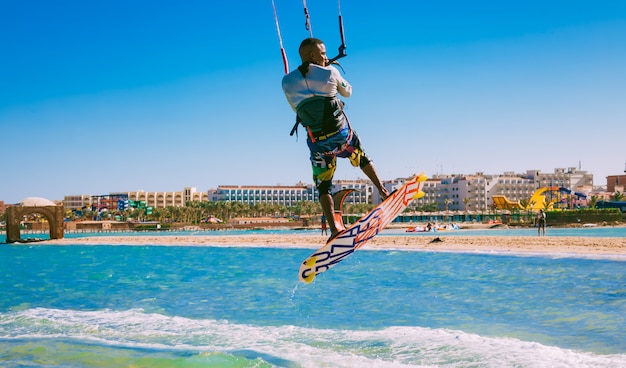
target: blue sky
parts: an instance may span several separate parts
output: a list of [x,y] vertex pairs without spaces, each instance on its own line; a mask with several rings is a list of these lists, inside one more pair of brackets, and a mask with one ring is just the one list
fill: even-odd
[[[119,191],[179,191],[190,185],[203,192],[222,184],[291,185],[312,180],[304,135],[297,140],[288,135],[295,119],[279,87],[284,73],[270,0],[244,1],[0,1],[0,144],[3,148],[0,199],[11,204],[31,195],[56,200],[72,194],[103,194]],[[370,1],[342,0],[341,5],[349,56],[341,60],[347,80],[354,86],[353,96],[347,99],[347,113],[384,180],[405,177],[415,172],[456,174],[522,172],[533,168],[551,173],[557,167],[579,167],[593,173],[595,184],[606,185],[605,176],[623,174],[626,156],[626,2],[620,1]],[[298,65],[297,46],[307,36],[301,0],[275,0],[284,44],[292,70]],[[336,0],[307,0],[314,36],[324,40],[331,56],[340,44]],[[363,174],[343,159],[339,164],[336,179],[363,178]]]

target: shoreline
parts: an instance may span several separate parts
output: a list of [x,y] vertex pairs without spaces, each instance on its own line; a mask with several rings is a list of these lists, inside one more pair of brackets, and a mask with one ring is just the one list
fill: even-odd
[[[508,254],[559,254],[593,256],[626,256],[626,238],[529,236],[445,236],[445,234],[433,234],[433,236],[408,236],[380,235],[366,244],[363,249],[379,250],[414,250],[438,252],[491,253]],[[98,236],[79,238],[68,238],[42,241],[38,244],[63,245],[118,245],[141,246],[225,246],[248,247],[299,248],[319,249],[324,243],[327,236],[305,234],[299,235],[251,234],[249,235],[214,235],[204,236],[200,235],[182,236],[178,235],[132,236]]]

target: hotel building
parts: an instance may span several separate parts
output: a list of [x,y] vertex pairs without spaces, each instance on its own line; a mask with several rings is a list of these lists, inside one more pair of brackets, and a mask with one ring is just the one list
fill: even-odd
[[[209,201],[236,201],[252,205],[262,203],[292,206],[301,201],[319,201],[319,194],[315,187],[311,184],[305,184],[300,182],[293,186],[248,186],[242,185],[236,186],[230,185],[220,186],[216,189],[212,189],[208,191]],[[368,180],[358,179],[360,180],[335,180],[331,190],[333,193],[343,189],[354,189],[355,191],[347,197],[344,203],[349,204],[356,204],[371,203],[372,198],[373,186]]]
[[319,196],[312,185],[306,185],[300,182],[293,186],[266,186],[226,185],[220,186],[216,189],[210,189],[208,192],[208,201],[215,201],[239,202],[251,205],[262,203],[291,206],[298,202],[305,201],[315,201]]
[[176,207],[184,207],[187,201],[207,201],[207,193],[203,192],[198,192],[195,187],[186,187],[183,191],[177,192],[148,192],[141,190],[130,192],[113,192],[109,194],[101,195],[75,195],[65,196],[63,202],[66,210],[79,209],[85,207],[90,207],[96,209],[117,209],[118,201],[123,200],[142,202],[142,206],[155,208]]
[[538,170],[529,170],[523,174],[518,174],[511,172],[506,172],[501,175],[487,175],[481,172],[470,175],[436,175],[426,181],[423,186],[423,190],[426,194],[424,197],[413,202],[411,207],[418,207],[435,203],[438,209],[446,209],[446,202],[449,210],[469,211],[488,210],[493,204],[492,196],[503,195],[512,201],[528,200],[536,190],[546,187],[563,187],[575,192],[589,194],[593,187],[593,174],[573,168],[556,168],[553,173],[543,173]]
[[[429,205],[441,210],[447,209],[453,211],[474,211],[487,210],[493,206],[492,195],[503,195],[512,201],[529,199],[536,190],[545,187],[563,187],[575,192],[589,194],[593,187],[593,174],[574,168],[556,168],[553,173],[543,173],[538,170],[530,170],[522,174],[506,172],[501,175],[487,175],[481,172],[469,175],[462,174],[454,175],[435,175],[424,182],[423,189],[425,196],[412,202],[411,208],[417,208]],[[319,194],[313,185],[300,182],[292,186],[222,185],[204,192],[198,192],[195,187],[188,187],[180,192],[146,192],[141,190],[133,192],[118,192],[105,195],[85,195],[65,196],[64,203],[66,209],[76,209],[88,206],[99,208],[116,208],[118,200],[142,201],[146,207],[161,208],[170,206],[183,207],[187,201],[234,201],[252,205],[262,203],[292,206],[301,201],[318,201]],[[342,189],[356,189],[353,193],[346,198],[345,204],[380,203],[380,197],[378,192],[370,181],[365,179],[355,180],[334,180],[332,189],[333,193]],[[385,182],[385,186],[390,192],[398,188],[405,182],[405,177]]]

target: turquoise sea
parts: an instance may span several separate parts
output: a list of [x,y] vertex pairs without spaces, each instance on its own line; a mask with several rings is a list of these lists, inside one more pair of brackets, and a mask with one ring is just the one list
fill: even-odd
[[[299,265],[313,250],[211,246],[178,246],[48,245],[44,243],[0,244],[0,367],[454,367],[626,367],[626,259],[619,256],[584,258],[556,254],[540,256],[361,249],[307,286],[297,280]],[[597,228],[589,229],[548,229],[552,236],[626,237],[625,228]],[[536,230],[526,228],[527,234],[508,229],[492,235],[536,235]],[[444,234],[483,235],[482,231],[462,231]],[[238,234],[242,232],[219,232],[215,235]],[[379,235],[397,235],[397,229]],[[95,234],[68,234],[69,238]],[[284,230],[255,232],[290,233]]]

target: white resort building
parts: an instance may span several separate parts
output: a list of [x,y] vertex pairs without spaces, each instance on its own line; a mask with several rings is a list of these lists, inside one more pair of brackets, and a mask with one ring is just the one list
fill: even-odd
[[[426,195],[410,204],[413,209],[429,205],[441,210],[460,211],[472,211],[487,210],[493,206],[493,196],[505,196],[512,201],[527,199],[540,188],[551,187],[565,188],[573,192],[589,194],[593,187],[593,174],[571,167],[566,169],[558,168],[552,173],[543,173],[538,170],[529,170],[525,173],[506,172],[499,175],[489,175],[479,172],[469,175],[463,174],[435,175],[427,180],[422,187]],[[188,187],[179,192],[147,192],[140,190],[132,192],[117,192],[104,195],[81,195],[65,196],[64,203],[66,209],[76,209],[88,206],[99,208],[117,208],[120,200],[141,202],[142,206],[161,208],[170,206],[183,207],[189,201],[234,201],[249,204],[265,203],[292,206],[301,201],[318,201],[319,194],[313,185],[300,182],[292,186],[222,185],[204,192],[198,192],[195,187]],[[379,203],[380,199],[378,192],[368,179],[334,180],[333,185],[333,193],[342,189],[356,189],[353,193],[346,198],[345,204]],[[407,178],[399,178],[384,183],[389,192],[398,189]]]

